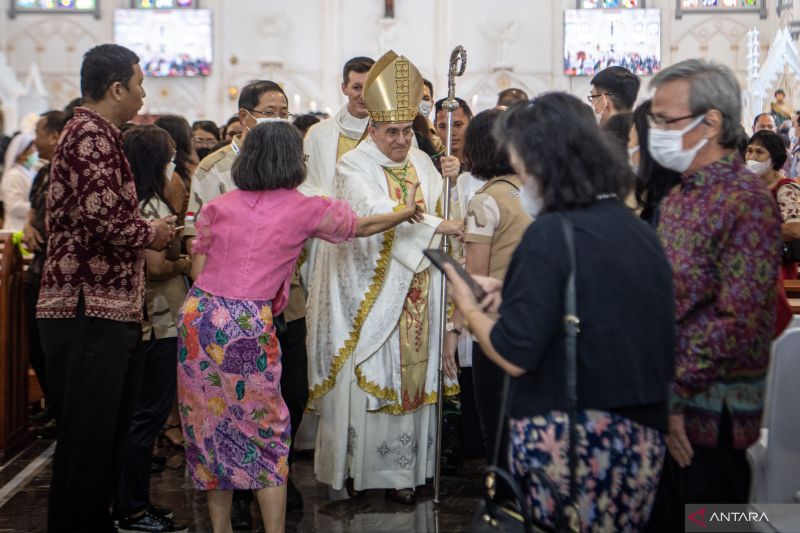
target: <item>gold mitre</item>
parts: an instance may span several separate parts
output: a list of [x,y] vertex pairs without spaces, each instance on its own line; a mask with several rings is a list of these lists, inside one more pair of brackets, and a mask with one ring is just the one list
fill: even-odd
[[418,70],[405,56],[398,56],[394,51],[390,51],[385,54],[372,66],[367,75],[364,88],[364,98],[370,118],[376,122],[412,122],[418,113],[418,106],[423,94],[423,79]]

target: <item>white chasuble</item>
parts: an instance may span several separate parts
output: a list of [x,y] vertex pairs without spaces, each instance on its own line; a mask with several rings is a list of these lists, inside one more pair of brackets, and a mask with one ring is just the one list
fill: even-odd
[[[442,276],[422,254],[423,249],[439,246],[440,236],[434,233],[442,219],[428,213],[420,224],[403,223],[388,232],[338,245],[320,244],[308,299],[309,410],[320,415],[314,467],[319,480],[340,489],[347,477],[354,477],[356,489],[412,487],[423,483],[433,472],[434,410],[439,364],[439,341],[438,322]],[[340,159],[335,180],[335,197],[347,200],[359,216],[393,212],[402,202],[409,181],[420,181],[417,199],[427,210],[434,213],[442,192],[442,179],[425,153],[412,148],[406,161],[397,164],[385,157],[369,139]],[[447,394],[458,392],[455,382],[446,381]]]

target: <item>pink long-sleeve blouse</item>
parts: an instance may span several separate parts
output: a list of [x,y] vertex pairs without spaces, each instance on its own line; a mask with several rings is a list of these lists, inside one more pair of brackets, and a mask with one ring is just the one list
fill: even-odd
[[193,245],[193,252],[207,255],[205,267],[195,283],[197,287],[216,296],[253,300],[272,300],[273,313],[278,314],[286,307],[291,277],[298,258],[307,239],[317,238],[336,243],[355,238],[358,218],[346,202],[317,196],[307,197],[292,188],[262,191],[234,190],[220,196],[203,206],[196,222],[197,237]]

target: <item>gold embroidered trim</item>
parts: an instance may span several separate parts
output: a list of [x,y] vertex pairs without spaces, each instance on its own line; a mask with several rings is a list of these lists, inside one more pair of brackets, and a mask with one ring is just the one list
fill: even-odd
[[[308,401],[309,403],[322,397],[332,389],[336,381],[336,377],[344,364],[356,348],[363,324],[368,314],[372,308],[383,285],[386,272],[389,265],[391,248],[394,240],[395,228],[384,233],[384,238],[375,270],[371,281],[360,304],[348,337],[333,359],[328,377],[321,383],[310,389]],[[312,408],[307,408],[305,412],[313,412]]]
[[[414,409],[408,410],[403,410],[402,406],[398,403],[387,405],[372,412],[394,415],[404,415],[415,411],[426,405],[436,404],[438,400],[438,395],[435,391],[426,395],[424,399],[420,405]],[[458,385],[444,386],[444,393],[446,398],[457,396],[460,392],[460,389]]]
[[[438,400],[438,395],[436,391],[426,394],[420,405],[414,409],[404,410],[402,406],[397,400],[397,395],[395,390],[387,388],[382,388],[374,382],[369,381],[361,374],[360,367],[356,366],[356,371],[357,383],[360,388],[369,394],[380,399],[393,402],[378,409],[370,412],[374,412],[395,415],[401,415],[413,412],[425,405],[435,404]],[[444,385],[444,393],[446,398],[457,396],[460,392],[460,388],[458,384],[453,385]]]

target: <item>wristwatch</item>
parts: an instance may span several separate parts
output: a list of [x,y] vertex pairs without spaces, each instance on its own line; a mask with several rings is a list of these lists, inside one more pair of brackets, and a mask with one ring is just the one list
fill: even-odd
[[446,332],[452,332],[456,333],[457,337],[461,335],[462,331],[458,329],[454,323],[455,322],[449,321],[446,325]]

